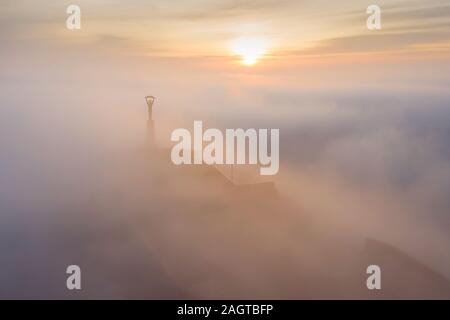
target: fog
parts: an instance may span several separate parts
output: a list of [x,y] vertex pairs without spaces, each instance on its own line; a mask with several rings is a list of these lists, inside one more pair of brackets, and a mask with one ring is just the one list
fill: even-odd
[[[0,298],[399,298],[450,298],[449,212],[450,172],[450,109],[448,61],[366,62],[332,64],[297,64],[291,70],[276,64],[249,70],[212,58],[154,58],[119,52],[101,44],[90,46],[21,40],[5,46],[1,53],[0,90],[0,243],[1,249]],[[170,131],[180,127],[192,128],[193,120],[203,120],[208,128],[280,128],[280,169],[273,189],[235,188],[211,168],[180,168],[170,164]],[[366,267],[378,263],[384,271],[382,293],[369,292],[365,287]],[[154,112],[157,147],[151,146],[146,128],[146,95],[157,96]],[[78,264],[82,270],[82,291],[73,293],[65,288],[67,265]]]

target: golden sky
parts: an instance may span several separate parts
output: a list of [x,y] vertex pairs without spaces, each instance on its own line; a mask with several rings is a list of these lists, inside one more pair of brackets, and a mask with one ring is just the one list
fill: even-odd
[[75,2],[82,8],[82,30],[70,33],[65,27],[66,7],[74,1],[62,1],[48,0],[37,3],[21,0],[3,1],[0,5],[3,34],[16,37],[33,37],[61,41],[78,42],[91,45],[99,45],[141,55],[172,57],[227,57],[238,54],[236,43],[248,41],[247,46],[260,46],[266,57],[274,58],[310,55],[315,56],[404,52],[448,52],[450,45],[450,4],[447,0],[408,1],[394,0],[376,2],[382,8],[382,31],[369,31],[366,27],[366,8],[373,2],[358,0],[343,1],[241,0],[192,0],[174,1],[156,0],[152,1],[136,0],[132,1],[80,0]]

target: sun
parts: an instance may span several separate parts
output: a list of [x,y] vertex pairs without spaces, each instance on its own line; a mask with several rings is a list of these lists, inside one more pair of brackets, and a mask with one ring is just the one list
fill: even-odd
[[267,50],[267,42],[264,38],[250,37],[242,37],[233,41],[231,49],[233,53],[240,56],[242,65],[251,66],[255,64],[266,54]]

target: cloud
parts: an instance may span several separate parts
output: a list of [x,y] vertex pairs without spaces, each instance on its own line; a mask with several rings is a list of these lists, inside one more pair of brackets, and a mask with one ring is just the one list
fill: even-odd
[[[364,239],[373,238],[395,248],[394,258],[406,254],[448,278],[450,267],[448,224],[450,177],[450,125],[447,63],[436,59],[410,60],[404,56],[393,62],[371,60],[360,62],[295,65],[294,60],[284,60],[284,66],[262,64],[253,70],[214,64],[199,58],[164,59],[122,54],[110,49],[145,45],[145,37],[136,39],[120,33],[98,29],[88,37],[92,42],[57,44],[24,38],[2,49],[0,81],[0,143],[2,154],[0,169],[1,252],[0,297],[68,298],[63,271],[68,264],[79,263],[83,271],[83,298],[324,298],[367,297],[359,275],[368,262],[359,253],[372,257]],[[195,119],[205,119],[205,125],[218,128],[255,127],[281,128],[281,168],[276,183],[278,193],[246,194],[241,190],[236,194],[215,183],[210,171],[171,167],[167,153],[169,133],[175,128],[190,126]],[[430,42],[444,42],[448,34],[441,30],[436,33],[422,32],[340,37],[324,40],[312,53],[398,50]],[[147,142],[145,94],[157,95],[155,114],[160,150],[154,153]],[[424,298],[424,292],[393,285],[393,297],[414,295]],[[246,15],[253,10],[256,2],[247,2],[241,12],[232,2],[227,12]],[[107,11],[104,16],[109,19],[119,12]],[[99,8],[109,1],[96,2]],[[394,276],[404,271],[395,269]]]
[[219,19],[251,18],[263,14],[267,14],[276,12],[278,14],[283,13],[287,13],[289,8],[294,7],[300,7],[293,2],[288,0],[277,1],[275,0],[265,0],[259,1],[255,0],[237,1],[234,0],[230,1],[217,1],[213,4],[207,2],[202,8],[194,7],[183,11],[183,12],[172,14],[169,13],[165,15],[172,19],[180,19],[192,21],[214,21]]
[[337,38],[320,41],[312,48],[297,53],[316,54],[356,53],[379,52],[402,50],[414,50],[413,47],[425,44],[431,44],[448,43],[450,36],[450,31],[435,31],[431,32],[413,32],[390,34],[374,34]]

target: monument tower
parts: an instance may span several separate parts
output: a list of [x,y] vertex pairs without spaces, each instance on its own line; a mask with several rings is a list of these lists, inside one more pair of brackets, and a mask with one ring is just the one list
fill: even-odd
[[156,141],[155,136],[154,122],[152,112],[153,105],[156,99],[154,96],[146,96],[145,98],[148,108],[148,115],[147,126],[148,134],[150,139],[150,143],[154,146]]

